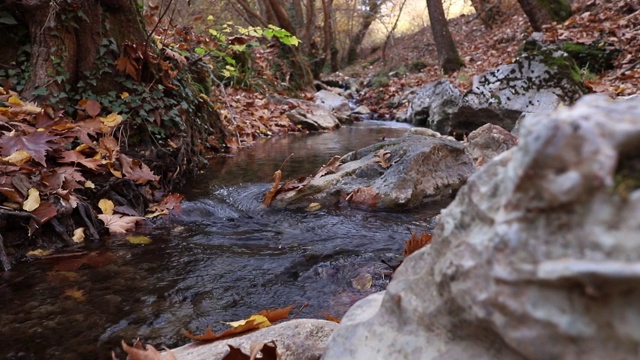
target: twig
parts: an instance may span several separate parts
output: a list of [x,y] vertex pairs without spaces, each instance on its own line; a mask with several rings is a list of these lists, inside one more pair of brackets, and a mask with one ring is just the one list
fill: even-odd
[[2,264],[4,271],[6,272],[10,270],[12,266],[10,261],[7,255],[5,250],[3,238],[1,234],[0,235],[0,261]]
[[234,125],[235,132],[238,143],[238,147],[241,144],[238,130],[237,122],[236,122],[233,110],[228,100],[226,92],[223,84],[214,76],[210,77],[216,82],[218,83],[223,94],[224,99],[226,104],[228,108],[230,117]]

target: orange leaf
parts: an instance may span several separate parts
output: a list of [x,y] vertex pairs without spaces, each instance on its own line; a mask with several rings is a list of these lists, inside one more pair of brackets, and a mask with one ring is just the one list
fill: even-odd
[[362,187],[355,189],[352,193],[347,196],[346,200],[352,205],[357,207],[368,208],[376,208],[377,204],[381,197],[376,191],[373,187]]
[[218,340],[235,335],[246,332],[258,329],[259,328],[254,320],[249,320],[243,325],[242,325],[228,329],[218,334],[214,333],[209,326],[203,335],[194,335],[187,331],[185,332],[185,336],[193,340],[200,341],[213,341]]
[[296,306],[295,302],[294,304],[283,308],[277,309],[272,309],[260,311],[257,315],[261,315],[265,317],[272,323],[289,318],[290,311]]
[[430,243],[432,239],[432,235],[423,231],[418,237],[418,234],[412,232],[410,240],[405,241],[403,253],[403,257],[407,257],[416,251],[423,247],[424,247]]
[[274,173],[273,177],[274,181],[271,189],[270,190],[265,196],[263,200],[263,204],[264,206],[269,207],[273,199],[277,193],[280,187],[280,182],[282,178],[282,174],[281,170],[278,170]]

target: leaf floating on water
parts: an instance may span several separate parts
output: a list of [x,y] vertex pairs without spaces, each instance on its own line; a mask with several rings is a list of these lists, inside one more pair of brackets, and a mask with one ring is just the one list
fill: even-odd
[[392,164],[388,162],[388,158],[389,158],[391,154],[390,152],[383,149],[378,150],[374,155],[374,162],[379,164],[382,167],[386,169],[387,168],[391,166]]
[[407,257],[421,248],[431,243],[432,238],[431,234],[425,232],[421,232],[419,236],[417,233],[412,232],[410,239],[405,241],[403,253],[403,257]]
[[320,203],[310,203],[305,210],[309,212],[312,212],[320,210],[322,207]]
[[355,277],[356,278],[351,279],[352,285],[355,289],[357,289],[361,291],[365,291],[371,288],[372,282],[373,280],[371,274],[366,273],[362,273]]
[[140,235],[135,235],[131,236],[127,236],[126,238],[129,243],[139,245],[147,245],[152,243],[152,239],[146,236]]
[[282,178],[282,174],[281,170],[276,170],[278,171],[274,172],[273,179],[273,184],[270,190],[268,191],[263,200],[263,204],[265,207],[269,207],[273,199],[277,193],[280,187],[280,182]]

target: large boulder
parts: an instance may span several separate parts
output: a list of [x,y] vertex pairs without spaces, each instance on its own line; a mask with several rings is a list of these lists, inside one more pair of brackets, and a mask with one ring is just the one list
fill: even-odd
[[346,117],[351,113],[351,109],[348,100],[343,96],[331,91],[326,90],[322,90],[315,93],[316,104],[323,105],[329,108],[334,112],[337,117],[341,118]]
[[320,131],[333,130],[340,127],[341,125],[339,121],[329,108],[316,104],[301,100],[295,102],[299,106],[286,114],[286,115],[294,124],[299,126],[304,129],[311,131]]
[[250,353],[249,349],[252,343],[265,343],[275,341],[278,353],[282,356],[282,360],[316,360],[321,357],[329,337],[338,324],[334,322],[324,320],[300,319],[285,322],[234,338],[208,343],[193,343],[172,350],[176,359],[187,360],[201,360],[222,359],[229,351],[229,345],[239,348],[246,354]]
[[438,218],[432,244],[408,257],[396,272],[384,295],[368,298],[355,305],[331,337],[323,359],[634,359],[640,356],[640,174],[640,98],[616,102],[603,97],[586,96],[572,108],[563,108],[547,116],[529,117],[523,121],[519,145],[495,158],[473,175],[459,192],[455,200]]
[[474,171],[473,163],[461,143],[450,139],[408,134],[396,139],[391,139],[350,153],[340,158],[341,166],[333,166],[332,171],[322,171],[303,187],[295,190],[280,193],[273,202],[274,205],[292,208],[305,208],[313,204],[324,206],[334,206],[345,202],[355,207],[370,209],[397,210],[416,207],[435,201],[449,199]]
[[511,131],[521,114],[528,113],[547,112],[556,108],[561,104],[570,104],[576,101],[584,92],[579,72],[572,59],[563,52],[545,48],[533,54],[525,54],[512,64],[504,65],[490,71],[474,76],[472,89],[461,96],[448,80],[441,80],[414,91],[416,93],[409,96],[410,104],[408,119],[416,125],[429,127],[443,134],[467,134],[485,124],[491,123]]
[[475,165],[479,167],[503,152],[517,145],[518,139],[515,135],[496,125],[490,124],[486,124],[469,134],[465,146]]

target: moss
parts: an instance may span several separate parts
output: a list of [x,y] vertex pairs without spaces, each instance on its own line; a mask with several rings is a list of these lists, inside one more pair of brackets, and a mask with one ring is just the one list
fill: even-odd
[[420,60],[412,62],[409,66],[409,71],[414,73],[418,73],[419,72],[423,69],[427,67],[427,64],[423,61],[418,61]]
[[612,44],[600,40],[590,43],[592,44],[584,44],[568,42],[563,43],[561,47],[563,51],[573,58],[580,68],[593,73],[600,73],[606,70],[614,69],[613,61],[617,58],[621,51],[615,48]]
[[390,81],[389,77],[385,74],[377,74],[370,82],[370,86],[376,88],[380,88],[384,87],[388,85]]

